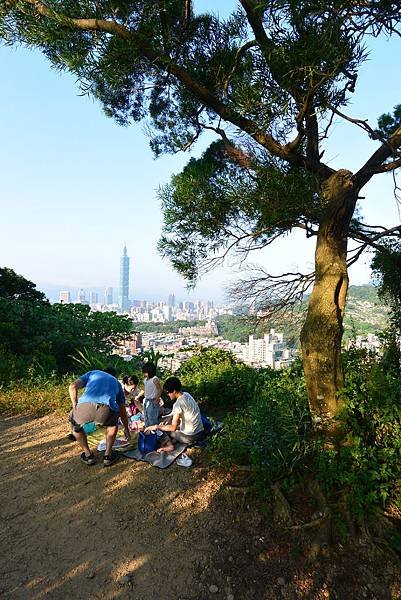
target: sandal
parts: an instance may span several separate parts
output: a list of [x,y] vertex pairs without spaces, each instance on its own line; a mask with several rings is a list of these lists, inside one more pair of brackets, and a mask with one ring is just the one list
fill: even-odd
[[85,455],[85,452],[82,452],[80,456],[81,461],[90,466],[94,465],[97,461],[95,455],[92,453],[88,456]]
[[119,454],[116,452],[112,451],[110,455],[104,455],[104,463],[103,463],[105,467],[108,467],[114,464],[119,458]]

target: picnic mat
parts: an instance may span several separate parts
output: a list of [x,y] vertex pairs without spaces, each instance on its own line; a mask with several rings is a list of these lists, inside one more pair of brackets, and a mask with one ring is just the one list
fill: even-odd
[[[87,433],[87,438],[89,447],[95,447],[99,451],[105,451],[105,434],[106,428],[102,426],[96,426],[96,430],[91,433]],[[127,443],[125,439],[123,429],[118,431],[115,442],[113,446],[113,450],[120,451],[130,449],[137,446],[137,442],[138,434],[134,432],[131,432],[131,440]]]
[[159,453],[156,451],[150,452],[146,454],[142,454],[138,449],[131,450],[121,449],[121,454],[125,457],[139,461],[143,461],[147,462],[153,466],[163,469],[169,467],[176,459],[179,455],[183,453],[187,446],[188,445],[180,443],[176,445],[173,451],[169,452],[165,452]]

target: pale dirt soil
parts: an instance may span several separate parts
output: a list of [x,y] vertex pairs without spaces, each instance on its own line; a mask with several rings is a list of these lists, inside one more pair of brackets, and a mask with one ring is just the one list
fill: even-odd
[[306,560],[307,541],[299,535],[273,526],[267,514],[259,511],[256,499],[225,487],[229,475],[208,469],[204,450],[190,450],[195,465],[188,470],[174,465],[164,471],[125,458],[106,470],[100,463],[91,468],[79,462],[78,445],[67,440],[68,427],[65,420],[54,414],[38,419],[27,417],[0,418],[0,495],[1,517],[0,540],[0,598],[15,600],[67,599],[172,600],[205,600],[211,598],[231,600],[254,600],[297,599],[320,600],[401,599],[401,583],[400,564],[397,560],[360,544],[351,548],[338,547],[320,558],[311,567]]

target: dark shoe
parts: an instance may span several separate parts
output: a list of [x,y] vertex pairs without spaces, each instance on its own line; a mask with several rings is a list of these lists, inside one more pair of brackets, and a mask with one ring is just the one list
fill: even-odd
[[68,440],[72,441],[76,441],[76,439],[74,435],[72,434],[74,433],[69,433],[67,437]]
[[108,467],[114,464],[119,458],[119,454],[116,452],[112,451],[110,455],[104,455],[104,466],[107,467]]
[[96,459],[95,455],[92,453],[88,456],[85,455],[85,452],[82,452],[80,456],[81,461],[90,466],[94,465],[97,462]]

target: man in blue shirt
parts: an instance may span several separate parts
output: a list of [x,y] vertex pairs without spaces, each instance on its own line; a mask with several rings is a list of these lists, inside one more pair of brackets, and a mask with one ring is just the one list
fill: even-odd
[[[116,372],[111,368],[106,371],[94,370],[83,374],[68,387],[73,409],[70,414],[70,418],[73,428],[73,435],[83,451],[80,458],[86,464],[90,466],[96,464],[96,458],[93,452],[89,449],[86,433],[83,426],[88,423],[106,426],[106,448],[104,458],[104,466],[110,466],[117,460],[118,454],[112,451],[118,429],[118,419],[121,418],[127,439],[130,439],[127,414],[125,408],[125,397],[121,385],[115,377]],[[84,392],[78,399],[78,389],[86,388]]]

